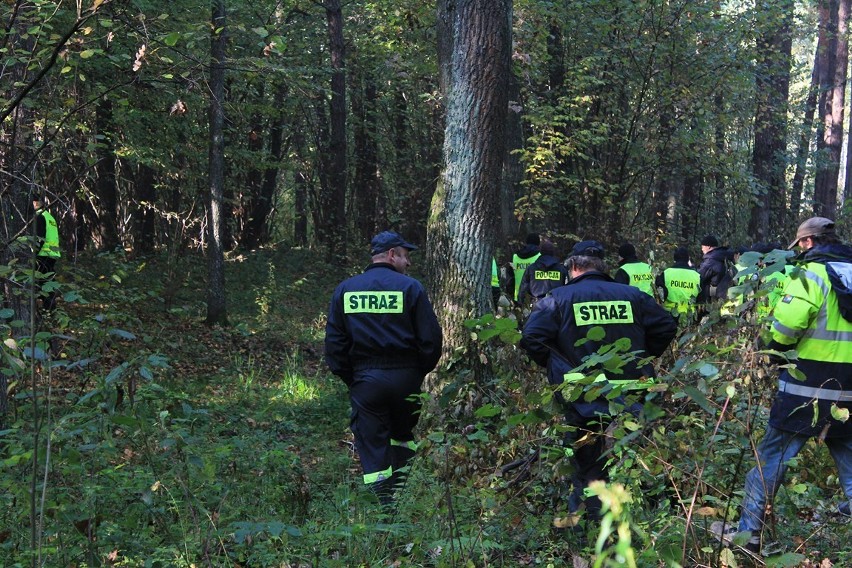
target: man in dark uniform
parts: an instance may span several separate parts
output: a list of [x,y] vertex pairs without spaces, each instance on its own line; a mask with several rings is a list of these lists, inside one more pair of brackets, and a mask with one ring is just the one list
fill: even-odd
[[564,265],[555,255],[555,248],[552,242],[548,240],[543,240],[540,247],[541,254],[524,272],[518,295],[519,304],[524,304],[527,300],[526,296],[529,295],[533,304],[545,296],[552,290],[565,284],[570,277],[567,269]]
[[441,354],[443,336],[433,308],[422,285],[416,280],[405,275],[410,263],[409,252],[418,249],[395,232],[384,231],[371,240],[372,263],[360,274],[346,280],[336,288],[330,304],[325,339],[325,359],[331,371],[342,379],[349,388],[352,409],[351,426],[362,467],[364,483],[376,493],[383,505],[392,503],[394,489],[402,485],[416,447],[413,432],[418,420],[420,405],[417,399],[425,375],[435,368]]
[[[604,458],[605,440],[604,432],[612,420],[610,409],[612,404],[626,404],[621,395],[611,402],[611,389],[642,388],[654,374],[651,363],[638,364],[644,357],[661,355],[677,333],[677,323],[671,314],[658,305],[651,296],[632,286],[615,283],[607,274],[603,245],[596,241],[583,241],[574,246],[568,263],[571,279],[567,285],[556,289],[537,303],[523,331],[521,345],[535,362],[547,368],[549,382],[554,385],[573,382],[601,372],[602,368],[588,364],[586,360],[604,348],[625,354],[622,367],[609,370],[600,379],[607,382],[599,396],[587,402],[583,396],[570,403],[557,392],[557,398],[562,404],[568,425],[576,427],[566,436],[565,443],[573,446],[573,490],[568,502],[569,512],[578,512],[582,502],[583,490],[593,480],[607,480],[608,476]],[[599,515],[601,502],[595,497],[585,500],[586,511],[595,516]],[[583,437],[592,440],[576,444]],[[625,412],[636,410],[625,408]]]
[[707,235],[701,241],[701,248],[703,255],[702,261],[698,269],[701,279],[701,285],[702,295],[707,302],[716,299],[727,300],[727,292],[732,283],[732,277],[728,266],[733,262],[733,253],[728,247],[720,246],[719,240],[713,235]]
[[652,272],[652,268],[649,264],[638,259],[636,250],[634,245],[628,242],[621,245],[618,250],[618,254],[620,258],[619,264],[619,268],[614,275],[614,281],[619,283],[631,285],[638,288],[650,296],[654,297],[653,288],[654,277]]

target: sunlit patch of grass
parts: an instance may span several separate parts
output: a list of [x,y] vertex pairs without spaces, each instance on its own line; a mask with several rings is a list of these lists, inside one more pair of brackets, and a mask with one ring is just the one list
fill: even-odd
[[306,377],[295,369],[286,369],[281,376],[276,392],[272,397],[272,401],[290,404],[301,404],[319,399],[320,391],[315,378]]

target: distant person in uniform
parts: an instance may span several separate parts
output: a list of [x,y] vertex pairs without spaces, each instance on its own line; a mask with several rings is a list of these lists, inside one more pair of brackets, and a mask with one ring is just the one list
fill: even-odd
[[554,244],[548,240],[543,240],[540,246],[541,255],[533,263],[528,266],[523,275],[518,297],[520,304],[524,304],[528,301],[534,304],[552,290],[565,284],[570,277],[568,270],[562,262],[556,257]]
[[619,259],[619,267],[613,277],[615,282],[630,285],[638,288],[647,294],[653,297],[653,285],[654,279],[651,265],[638,259],[636,250],[633,244],[626,242],[621,245],[618,250]]
[[[649,295],[632,286],[616,283],[607,273],[603,245],[592,240],[576,243],[567,262],[571,278],[566,285],[555,289],[537,303],[524,327],[520,344],[534,362],[546,368],[549,384],[556,385],[577,380],[590,373],[603,372],[612,388],[643,388],[655,374],[648,357],[661,356],[677,333],[677,321]],[[637,408],[625,408],[625,399],[608,392],[589,401],[582,397],[570,402],[557,392],[556,398],[564,409],[566,424],[574,428],[566,434],[564,443],[573,449],[572,491],[568,500],[569,513],[577,513],[583,503],[587,512],[595,518],[600,515],[601,503],[597,497],[584,499],[584,489],[594,480],[608,480],[607,458],[603,457],[605,449],[605,431],[613,419],[610,413],[615,406],[622,405],[622,412],[635,412]],[[582,367],[603,348],[612,350],[617,341],[627,344],[621,346],[625,359],[624,366]]]
[[713,235],[707,235],[701,241],[701,248],[703,255],[702,261],[698,269],[701,279],[702,296],[707,301],[718,299],[727,299],[727,292],[733,282],[729,267],[733,260],[733,254],[728,247],[721,246],[717,237]]
[[[42,200],[38,198],[32,200],[34,218],[36,242],[36,270],[41,274],[36,281],[41,291],[42,307],[49,312],[55,308],[57,295],[53,285],[57,260],[61,257],[58,228],[55,218],[46,208]],[[49,289],[48,291],[42,291],[46,284]]]
[[696,312],[696,305],[701,299],[700,274],[690,265],[689,252],[685,247],[679,247],[674,251],[673,256],[674,263],[657,276],[655,283],[656,287],[660,290],[664,308],[681,318],[689,316]]
[[512,298],[517,304],[519,301],[519,293],[524,273],[527,267],[540,257],[540,235],[531,232],[527,237],[525,246],[514,254],[511,264],[513,280],[513,293]]
[[384,231],[371,240],[372,263],[360,274],[345,280],[334,290],[329,309],[325,340],[325,359],[331,371],[348,386],[352,410],[351,425],[363,472],[363,482],[376,494],[383,505],[392,505],[395,491],[404,486],[408,466],[415,453],[416,445],[413,432],[419,417],[420,403],[418,398],[425,375],[434,369],[441,355],[443,336],[433,308],[421,283],[406,275],[410,262],[409,253],[418,249],[395,232]]

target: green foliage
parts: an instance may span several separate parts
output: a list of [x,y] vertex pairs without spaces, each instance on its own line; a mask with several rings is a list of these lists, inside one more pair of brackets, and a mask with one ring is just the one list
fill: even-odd
[[[774,370],[753,346],[763,324],[750,309],[688,329],[659,363],[656,384],[634,391],[603,384],[594,371],[578,370],[578,380],[556,389],[547,386],[541,370],[531,366],[517,346],[517,320],[489,315],[466,325],[484,344],[496,376],[490,385],[474,385],[459,364],[448,373],[442,393],[423,396],[420,448],[396,513],[386,513],[362,486],[348,431],[345,387],[320,367],[321,316],[338,276],[299,250],[256,253],[233,261],[242,269],[230,271],[235,329],[210,329],[203,326],[193,279],[175,296],[177,311],[165,309],[157,283],[164,259],[129,260],[116,254],[83,259],[68,275],[62,291],[74,288],[87,302],[62,302],[50,324],[61,326],[38,338],[44,354],[59,355],[38,371],[38,393],[16,381],[7,428],[0,433],[0,565],[28,564],[40,553],[45,566],[121,563],[128,566],[253,565],[491,565],[686,566],[749,562],[736,548],[724,548],[707,533],[711,520],[737,518],[744,473],[753,465],[752,449],[765,422],[765,408],[774,390]],[[794,566],[826,557],[842,565],[849,526],[824,522],[813,532],[810,519],[829,514],[840,493],[832,461],[823,448],[808,447],[795,462],[774,504],[773,530],[765,536],[767,565]],[[611,480],[593,488],[607,504],[602,524],[579,522],[568,514],[566,499],[571,468],[557,392],[567,397],[624,395],[644,407],[638,416],[622,413],[610,430]],[[37,516],[41,545],[30,547],[30,477],[37,457]],[[634,356],[627,345],[612,345],[593,360],[615,368]],[[44,428],[36,441],[32,402],[39,400]],[[806,549],[794,546],[794,536],[811,535]],[[26,370],[33,360],[18,350],[19,365]],[[132,405],[128,395],[131,379],[137,383]],[[204,260],[191,256],[186,259],[188,269]],[[262,310],[257,297],[270,299]]]

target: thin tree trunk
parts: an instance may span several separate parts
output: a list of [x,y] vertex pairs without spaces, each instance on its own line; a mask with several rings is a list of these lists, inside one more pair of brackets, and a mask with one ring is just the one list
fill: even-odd
[[357,122],[354,129],[355,179],[353,204],[355,211],[355,223],[362,241],[368,242],[373,235],[387,227],[387,220],[381,213],[381,182],[379,174],[376,115],[378,111],[376,107],[377,91],[376,84],[369,70],[365,70],[361,76],[362,84],[360,89],[353,88],[352,105],[354,118]]
[[842,142],[844,103],[848,56],[847,21],[850,0],[822,0],[819,9],[820,19],[825,25],[826,47],[824,60],[826,64],[825,70],[820,65],[820,82],[821,86],[820,113],[821,135],[817,142],[819,161],[815,182],[814,195],[814,215],[834,218],[836,210],[839,171]]
[[211,95],[210,110],[209,193],[208,197],[207,242],[208,272],[207,312],[206,323],[210,325],[217,324],[227,324],[224,265],[223,228],[224,174],[224,125],[225,65],[227,37],[226,32],[226,15],[225,0],[213,0],[212,9],[212,22],[210,89]]
[[524,148],[521,96],[519,81],[512,71],[508,78],[508,91],[509,105],[506,124],[506,147],[503,160],[503,170],[500,189],[499,210],[500,230],[495,240],[496,244],[504,244],[505,239],[511,236],[522,236],[524,227],[518,225],[515,214],[515,201],[519,196],[524,173],[524,165],[519,154],[515,151]]
[[100,249],[109,251],[114,250],[120,243],[117,226],[118,208],[118,191],[116,175],[116,157],[112,139],[113,129],[112,104],[108,98],[103,98],[97,104],[95,114],[95,124],[97,133],[101,138],[96,148],[97,162],[96,171],[97,175],[96,186],[98,200],[96,213],[97,225],[95,235],[100,242]]
[[306,162],[304,155],[306,151],[304,135],[302,129],[296,128],[293,134],[293,144],[298,161],[294,176],[294,207],[295,211],[294,228],[294,240],[297,245],[303,246],[307,244],[308,240],[308,183],[310,175],[307,169]]
[[[807,98],[805,103],[804,116],[801,126],[798,143],[795,172],[792,182],[790,201],[790,210],[793,220],[798,218],[800,209],[811,141],[813,133],[813,124],[819,92],[819,66],[820,58],[818,48],[815,52],[811,82]],[[847,177],[850,172],[847,168]]]
[[140,164],[136,167],[135,182],[136,224],[134,250],[139,253],[148,253],[153,251],[156,242],[155,229],[155,220],[154,207],[156,203],[156,192],[154,187],[155,177],[155,170],[146,164]]

